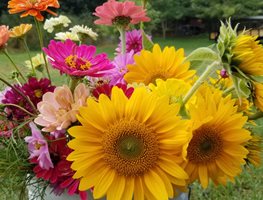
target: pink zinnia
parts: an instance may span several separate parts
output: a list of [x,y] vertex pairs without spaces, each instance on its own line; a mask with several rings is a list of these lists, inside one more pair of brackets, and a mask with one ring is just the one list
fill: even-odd
[[101,77],[106,75],[108,70],[112,68],[110,61],[105,53],[100,53],[102,54],[95,55],[96,47],[91,45],[79,45],[79,46],[69,39],[64,42],[57,42],[52,40],[48,46],[49,47],[43,49],[48,56],[49,61],[54,68],[58,69],[61,73],[65,73],[72,76],[79,76],[83,77],[84,76]]
[[83,83],[80,83],[75,89],[73,95],[68,86],[65,85],[61,87],[57,87],[53,92],[48,92],[43,95],[43,100],[39,103],[38,103],[37,107],[40,113],[34,121],[37,124],[44,127],[41,131],[52,132],[57,130],[59,131],[64,130],[70,126],[73,123],[77,121],[76,115],[77,115],[80,107],[86,105],[86,100],[89,95],[89,91]]
[[[141,30],[135,30],[137,29],[131,31],[127,31],[126,34],[126,52],[130,52],[133,51],[135,55],[143,49],[142,32]],[[116,52],[119,53],[121,53],[121,41],[118,46],[118,48],[116,48]],[[150,41],[151,39],[151,37],[147,35],[146,36]]]
[[129,64],[134,64],[133,54],[134,55],[133,51],[132,50],[131,52],[124,54],[120,54],[116,56],[112,63],[114,66],[114,68],[110,71],[110,75],[109,75],[111,79],[110,82],[111,85],[116,85],[117,83],[126,84],[127,84],[123,77],[127,72],[127,67],[125,67]]
[[141,22],[145,22],[150,20],[150,18],[146,16],[146,12],[143,8],[142,6],[138,6],[134,4],[136,3],[132,1],[118,2],[114,0],[109,0],[101,6],[97,7],[94,14],[96,16],[100,18],[95,21],[95,24],[110,25],[108,26],[114,25],[126,27],[131,23],[132,24],[137,24]]
[[31,129],[32,135],[33,136],[29,136],[25,137],[25,140],[28,144],[28,148],[30,155],[29,159],[31,159],[35,158],[40,167],[47,170],[54,167],[50,157],[48,146],[48,144],[46,140],[39,129],[37,128],[35,124],[31,122],[29,125]]
[[8,26],[3,25],[1,26],[0,27],[0,49],[2,49],[5,45],[7,42],[9,38],[10,33],[9,32]]

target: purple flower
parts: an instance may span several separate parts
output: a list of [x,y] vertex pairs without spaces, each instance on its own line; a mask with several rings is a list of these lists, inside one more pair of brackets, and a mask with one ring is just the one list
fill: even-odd
[[[133,49],[134,53],[135,55],[143,49],[142,36],[142,31],[140,30],[135,30],[137,29],[130,31],[126,32],[126,52],[131,52]],[[119,43],[118,48],[116,50],[118,54],[121,53],[121,43]],[[151,39],[151,37],[147,35],[148,39]]]
[[101,77],[106,75],[108,70],[112,68],[110,61],[107,56],[107,54],[103,53],[95,55],[96,47],[91,45],[90,46],[86,45],[77,45],[72,41],[68,39],[64,42],[57,42],[53,40],[49,43],[48,48],[43,49],[48,56],[49,61],[54,68],[58,69],[61,73],[65,73],[72,76],[79,76],[83,77],[84,76]]
[[125,73],[126,75],[127,69],[127,65],[130,64],[134,64],[134,60],[133,57],[134,53],[132,50],[131,52],[124,54],[120,54],[116,56],[112,63],[114,66],[114,67],[110,72],[111,81],[110,79],[110,85],[116,85],[117,83],[126,84],[127,84],[123,77],[124,77]]
[[51,160],[48,148],[48,144],[46,140],[39,129],[37,128],[35,124],[31,122],[29,125],[30,125],[32,136],[29,136],[25,137],[25,140],[28,144],[28,148],[30,155],[29,159],[36,158],[37,156],[37,161],[40,167],[47,170],[54,167],[54,166]]

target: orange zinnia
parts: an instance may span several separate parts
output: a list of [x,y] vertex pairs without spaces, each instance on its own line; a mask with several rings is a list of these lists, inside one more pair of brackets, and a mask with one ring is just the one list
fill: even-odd
[[39,21],[43,21],[44,19],[43,15],[40,13],[43,11],[45,11],[53,15],[55,15],[57,14],[50,10],[49,11],[48,7],[52,7],[59,8],[60,6],[58,2],[58,0],[10,0],[8,3],[9,13],[12,14],[23,12],[21,15],[21,17],[25,17],[29,15],[33,16],[34,17]]

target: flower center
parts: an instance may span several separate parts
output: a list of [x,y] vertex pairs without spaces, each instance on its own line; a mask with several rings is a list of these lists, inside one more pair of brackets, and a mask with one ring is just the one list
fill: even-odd
[[220,156],[221,153],[223,148],[223,141],[222,139],[216,130],[212,127],[205,125],[203,125],[193,132],[193,137],[190,142],[187,150],[188,154],[187,156],[190,162],[197,163],[202,163],[211,162],[213,161]]
[[104,134],[103,143],[103,147],[105,154],[104,158],[107,164],[109,164],[111,168],[115,169],[119,175],[128,176],[139,176],[143,174],[153,167],[154,167],[159,157],[159,148],[158,141],[152,129],[146,126],[146,125],[135,120],[127,120],[123,119],[111,126]]
[[41,89],[38,89],[34,90],[34,93],[37,98],[41,98],[43,94],[42,90]]
[[85,71],[83,70],[88,70],[91,66],[92,65],[90,61],[83,58],[77,57],[77,55],[72,55],[68,56],[65,60],[65,63],[70,67],[75,69]]
[[152,74],[150,74],[150,75],[146,80],[146,84],[152,83],[155,84],[155,82],[157,79],[161,79],[165,81],[167,78],[167,76],[165,72],[159,71],[157,72],[156,72]]
[[34,146],[36,150],[39,150],[43,145],[37,142],[35,142]]
[[128,26],[131,20],[132,19],[128,16],[118,16],[116,17],[112,20],[112,22],[113,24],[119,26],[124,26],[124,27]]

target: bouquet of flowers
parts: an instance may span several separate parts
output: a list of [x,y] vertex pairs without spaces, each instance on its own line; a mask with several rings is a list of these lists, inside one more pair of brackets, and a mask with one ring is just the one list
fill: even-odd
[[[246,30],[237,35],[237,27],[232,28],[230,21],[222,23],[217,44],[210,47],[203,47],[195,50],[186,57],[183,50],[168,46],[163,49],[145,33],[143,23],[150,20],[146,12],[146,0],[140,6],[131,1],[120,2],[113,0],[109,0],[97,8],[94,14],[97,18],[95,24],[112,26],[120,32],[120,43],[116,48],[115,58],[111,60],[106,53],[96,53],[96,46],[89,44],[99,36],[90,27],[77,25],[64,32],[57,33],[55,39],[50,41],[48,45],[44,46],[42,29],[43,11],[56,15],[50,8],[59,8],[59,0],[9,0],[8,4],[9,14],[22,13],[21,17],[31,16],[34,18],[42,52],[32,58],[25,36],[32,29],[32,24],[22,24],[11,29],[4,25],[0,26],[0,50],[10,60],[16,71],[14,79],[17,83],[11,82],[1,75],[0,80],[6,85],[1,94],[0,171],[0,188],[18,186],[25,189],[33,185],[37,194],[44,198],[46,188],[50,188],[57,196],[65,192],[68,196],[77,195],[83,200],[91,193],[94,199],[106,197],[110,200],[136,200],[149,199],[165,200],[176,197],[180,192],[187,191],[188,186],[196,180],[205,189],[210,182],[216,185],[224,185],[229,181],[234,182],[236,177],[246,168],[242,167],[250,163],[256,166],[260,166],[261,141],[260,136],[253,131],[257,125],[254,120],[263,117],[263,48],[255,36],[246,35]],[[7,43],[12,38],[18,38],[24,42],[29,59],[25,64],[30,70],[29,74],[23,73],[8,53]],[[44,29],[50,32],[56,31],[69,26],[71,21],[65,15],[45,20]],[[60,72],[62,78],[67,77],[68,83],[64,85],[53,85],[51,67]],[[141,29],[133,29],[137,23]]]

